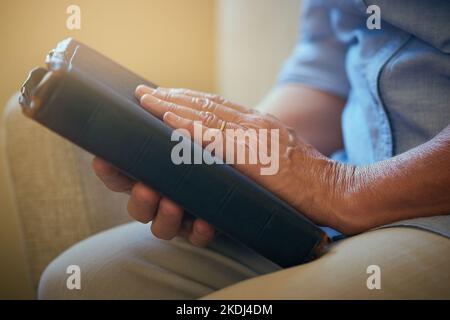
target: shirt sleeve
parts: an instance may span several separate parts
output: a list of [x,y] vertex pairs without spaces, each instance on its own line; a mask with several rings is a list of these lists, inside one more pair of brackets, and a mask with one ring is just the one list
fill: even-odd
[[278,85],[289,83],[300,83],[347,98],[350,89],[350,85],[346,75],[345,64],[347,49],[347,44],[339,40],[332,25],[332,19],[335,14],[340,13],[330,7],[329,1],[323,0],[303,0],[299,40],[292,54],[284,64],[282,68],[277,81]]

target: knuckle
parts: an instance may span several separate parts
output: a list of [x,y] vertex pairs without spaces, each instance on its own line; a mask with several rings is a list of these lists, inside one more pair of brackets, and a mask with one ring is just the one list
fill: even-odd
[[203,110],[207,111],[211,103],[211,100],[208,99],[203,97],[193,97],[191,101],[196,105],[198,106]]
[[189,89],[183,88],[173,88],[175,89],[171,89],[171,91],[178,94],[185,95],[189,93],[190,91]]
[[217,106],[212,100],[208,99],[204,99],[202,106],[203,110],[205,110],[214,113],[216,110],[216,106]]
[[216,94],[213,93],[209,94],[205,97],[211,100],[215,101],[219,103],[225,102],[225,99],[221,96],[217,94]]
[[158,94],[156,95],[163,99],[166,99],[167,98],[169,93],[167,91],[160,89],[162,88],[157,88],[155,93]]
[[175,113],[177,112],[179,108],[177,104],[173,103],[168,103],[167,106],[168,111],[174,112]]
[[171,89],[165,93],[166,96],[164,97],[168,100],[172,100],[176,98],[177,98],[178,94],[172,89]]
[[208,126],[213,125],[216,121],[216,117],[212,112],[206,111],[200,111],[200,116],[204,124],[204,125]]

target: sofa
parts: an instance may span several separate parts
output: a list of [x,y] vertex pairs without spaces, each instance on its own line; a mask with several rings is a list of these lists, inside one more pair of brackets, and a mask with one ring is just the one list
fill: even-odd
[[[9,101],[4,113],[1,126],[1,136],[0,155],[6,175],[5,180],[9,201],[0,201],[0,213],[15,215],[21,243],[21,252],[11,252],[15,255],[23,254],[24,259],[10,275],[20,281],[27,280],[22,286],[29,289],[26,295],[23,290],[11,296],[6,292],[1,292],[4,297],[33,298],[42,272],[48,263],[61,252],[75,243],[95,233],[129,221],[126,209],[127,195],[109,192],[100,182],[91,169],[92,155],[64,140],[60,137],[23,116],[16,95]],[[25,267],[19,272],[20,267]],[[6,252],[2,251],[2,257]],[[2,286],[2,290],[7,290]]]

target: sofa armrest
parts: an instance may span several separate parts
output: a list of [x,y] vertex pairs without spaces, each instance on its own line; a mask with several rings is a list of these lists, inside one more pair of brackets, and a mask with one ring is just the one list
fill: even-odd
[[65,249],[90,235],[125,222],[129,220],[126,210],[127,195],[111,193],[104,187],[91,170],[92,156],[31,120],[23,116],[16,98],[7,107],[3,118],[4,134],[4,155],[9,174],[13,200],[22,234],[25,253],[29,266],[31,283],[36,288],[41,273],[49,262]]

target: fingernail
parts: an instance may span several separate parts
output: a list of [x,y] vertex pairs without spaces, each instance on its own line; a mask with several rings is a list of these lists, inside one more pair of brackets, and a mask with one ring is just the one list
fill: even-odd
[[152,88],[145,85],[140,85],[136,87],[135,94],[136,98],[141,99],[141,97],[145,94],[153,94],[155,90],[155,89]]
[[164,112],[163,119],[165,121],[179,121],[180,119],[181,118],[177,115],[171,112],[166,112],[165,114]]

